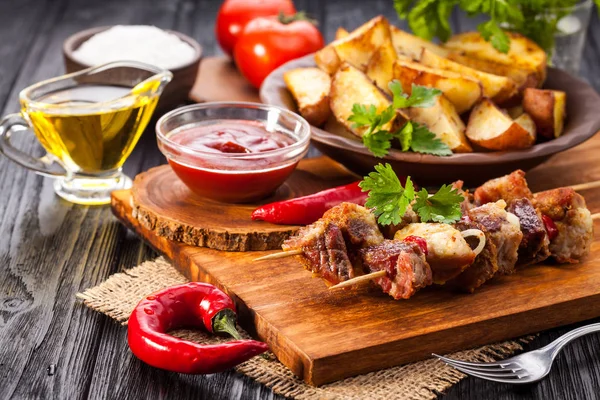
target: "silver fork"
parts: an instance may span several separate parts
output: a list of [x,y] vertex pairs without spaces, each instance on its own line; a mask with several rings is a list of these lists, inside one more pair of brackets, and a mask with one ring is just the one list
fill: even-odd
[[600,331],[600,323],[594,323],[570,331],[544,347],[537,350],[531,351],[502,361],[494,362],[467,362],[453,359],[434,354],[433,355],[447,364],[468,375],[497,382],[515,384],[523,384],[532,383],[541,380],[550,372],[552,364],[556,356],[564,346],[573,340],[581,336],[594,332]]

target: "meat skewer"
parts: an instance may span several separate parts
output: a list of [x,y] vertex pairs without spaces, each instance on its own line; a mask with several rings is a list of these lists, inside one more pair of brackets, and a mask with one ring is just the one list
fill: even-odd
[[[451,267],[458,265],[460,269],[457,274],[477,256],[477,252],[484,248],[482,243],[473,251],[463,237],[477,236],[481,242],[485,240],[483,233],[477,230],[461,233],[449,225],[435,224],[410,224],[415,226],[411,231],[404,229],[394,240],[384,239],[375,220],[374,214],[364,207],[348,203],[342,203],[326,212],[323,217],[315,223],[300,229],[297,234],[286,241],[282,247],[288,252],[302,250],[300,261],[309,270],[337,287],[347,286],[346,282],[353,284],[366,280],[372,280],[386,293],[397,299],[410,297],[420,289],[433,283],[432,276],[444,276]],[[440,249],[446,241],[464,243],[463,248],[455,248],[454,252],[445,255]]]
[[585,199],[571,187],[559,188],[545,191],[534,194],[530,191],[523,171],[518,170],[508,175],[488,181],[475,190],[473,198],[476,204],[483,204],[490,201],[505,200],[510,206],[519,202],[531,202],[539,218],[545,226],[548,236],[547,253],[559,263],[576,263],[583,257],[589,253],[589,249],[593,240],[593,218],[586,206]]
[[[587,253],[591,227],[591,216],[582,197],[567,187],[533,195],[527,186],[522,170],[509,175],[489,181],[476,190],[473,196],[464,191],[463,218],[456,225],[416,223],[418,219],[410,209],[400,226],[388,228],[386,233],[395,233],[394,240],[383,239],[374,217],[367,209],[354,205],[335,207],[316,223],[300,230],[298,235],[283,246],[286,252],[273,254],[259,259],[280,257],[302,254],[306,256],[303,265],[333,284],[332,288],[345,287],[371,279],[394,298],[408,298],[421,288],[432,283],[447,283],[470,292],[498,273],[506,274],[514,272],[515,267],[539,262],[551,255],[547,226],[541,217],[550,213],[561,227],[579,223],[583,228],[572,234],[567,242],[579,239],[584,248],[572,258],[555,258],[562,262],[574,262]],[[456,248],[465,247],[472,251],[459,231],[466,237],[473,234],[480,236],[476,258],[463,251],[461,259],[444,258],[444,247],[435,246],[440,243],[462,241]],[[426,262],[412,250],[407,250],[403,239],[410,236],[426,237]],[[312,238],[312,247],[305,241],[300,245],[298,238]],[[569,230],[561,229],[561,235],[569,237]],[[462,181],[453,185],[462,192]],[[546,213],[540,212],[542,204],[549,208]],[[343,228],[337,232],[335,226]],[[592,217],[600,217],[599,212]]]
[[307,269],[334,285],[374,271],[385,271],[386,275],[374,281],[384,291],[396,299],[410,297],[419,289],[431,284],[431,270],[425,258],[425,253],[417,243],[391,243],[383,237],[376,222],[375,217],[369,210],[356,204],[343,203],[327,211],[320,220],[299,230],[297,234],[286,241],[282,247],[288,251],[302,249],[300,261]]

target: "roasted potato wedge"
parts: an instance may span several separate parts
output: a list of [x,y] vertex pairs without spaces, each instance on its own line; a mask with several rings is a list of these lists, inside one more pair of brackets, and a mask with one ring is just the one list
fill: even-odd
[[508,77],[513,80],[516,84],[518,92],[522,92],[523,89],[531,85],[530,74],[525,70],[520,69],[517,67],[506,65],[491,61],[478,59],[451,52],[447,57],[450,60],[477,70],[495,75]]
[[[387,96],[381,92],[363,72],[348,63],[343,63],[333,77],[331,82],[330,101],[330,108],[337,121],[357,136],[361,137],[366,129],[364,128],[353,128],[353,123],[347,120],[352,113],[352,108],[355,103],[367,105],[374,105],[379,113],[390,105],[391,103]],[[382,128],[390,130],[393,120]]]
[[444,58],[450,51],[434,43],[404,31],[394,26],[390,25],[390,31],[393,45],[397,53],[410,57],[414,60],[418,60],[421,55],[422,49],[425,48],[431,52]]
[[525,112],[529,114],[535,123],[539,135],[545,138],[550,139],[560,136],[563,131],[566,112],[566,93],[562,91],[528,88],[524,90],[522,106]]
[[363,71],[366,67],[371,57],[376,50],[387,43],[391,43],[391,38],[388,21],[382,16],[378,16],[369,21],[352,32],[347,36],[334,41],[320,50],[315,55],[315,62],[319,68],[331,75],[335,73],[342,63],[346,62]]
[[394,62],[399,58],[392,44],[388,43],[377,50],[370,59],[365,72],[368,77],[382,90],[391,96],[391,92],[388,87],[389,82],[393,79]]
[[547,57],[546,53],[536,43],[522,35],[512,32],[507,32],[511,43],[509,52],[505,54],[498,51],[492,46],[490,42],[485,41],[479,32],[466,32],[452,36],[444,45],[444,47],[458,53],[469,57],[505,65],[525,71],[528,75],[524,83],[524,87],[540,87],[543,83],[546,77]]
[[436,103],[433,107],[423,108],[412,107],[402,110],[408,119],[417,123],[424,125],[432,132],[443,142],[448,145],[454,153],[458,153],[473,152],[472,148],[465,135],[465,126],[452,103],[442,94],[436,98]]
[[335,40],[338,40],[344,38],[350,34],[347,30],[342,27],[338,27],[336,31],[335,38]]
[[481,147],[492,150],[524,149],[530,147],[534,144],[536,137],[536,129],[532,119],[528,114],[524,113],[521,116],[514,120],[504,111],[500,109],[489,99],[483,99],[472,111],[467,126],[466,135],[471,142]]
[[432,52],[428,48],[423,48],[420,57],[418,61],[422,64],[429,67],[451,71],[461,74],[463,76],[469,77],[480,81],[482,86],[483,96],[491,99],[495,102],[501,104],[517,94],[517,88],[516,84],[512,79],[505,76],[494,75],[471,68],[438,55]]
[[330,114],[329,99],[329,94],[331,86],[331,78],[327,73],[317,68],[301,68],[288,71],[284,74],[284,81],[296,101],[300,113],[311,125],[320,126],[326,121]]
[[482,95],[482,89],[481,82],[473,78],[462,76],[458,73],[450,71],[428,67],[418,63],[400,59],[397,59],[394,65],[394,71],[393,78],[400,81],[406,93],[411,93],[413,83],[419,85],[437,88],[441,90],[455,107],[459,114],[471,109],[475,103],[481,99]]

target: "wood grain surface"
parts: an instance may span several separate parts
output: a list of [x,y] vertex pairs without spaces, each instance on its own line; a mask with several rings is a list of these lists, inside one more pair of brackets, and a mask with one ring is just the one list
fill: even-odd
[[[0,156],[0,367],[0,399],[7,399],[222,399],[284,399],[250,379],[235,373],[224,373],[207,376],[185,376],[157,370],[138,361],[128,350],[125,329],[107,317],[89,310],[76,300],[75,293],[104,281],[109,275],[156,257],[156,253],[115,220],[108,207],[86,207],[69,204],[57,198],[52,191],[52,180],[27,171]],[[183,32],[199,41],[207,56],[222,55],[214,38],[214,19],[221,2],[216,0],[1,0],[0,8],[0,111],[2,115],[18,111],[18,92],[32,83],[64,73],[61,55],[62,42],[74,32],[94,26],[121,24],[150,24]],[[558,357],[550,375],[537,385],[518,387],[467,378],[444,393],[443,399],[491,399],[514,400],[537,399],[600,399],[600,335],[589,335],[567,346]],[[337,26],[353,29],[376,14],[384,14],[403,28],[406,24],[396,20],[392,0],[295,0],[296,7],[307,11],[318,19],[326,41],[333,40]],[[166,162],[157,148],[151,125],[124,166],[130,176]],[[596,89],[600,89],[600,24],[594,11],[583,58],[581,73]],[[565,161],[562,166],[543,165],[530,172],[539,176],[538,189],[571,182],[558,182],[553,176],[558,169],[571,168],[569,179],[579,182],[598,177],[597,171],[577,167],[577,159]],[[545,345],[578,324],[541,333],[526,349],[534,349]],[[455,13],[449,22],[455,30],[472,30],[481,20]],[[18,147],[39,156],[44,153],[31,135],[13,138]],[[597,157],[589,154],[594,165]]]
[[[153,230],[145,229],[133,215],[131,205],[132,190],[113,192],[112,205],[114,214],[174,263],[181,272],[193,281],[207,281],[217,285],[236,299],[244,327],[266,341],[279,360],[308,383],[316,385],[429,357],[433,353],[445,353],[466,349],[600,316],[600,241],[595,242],[585,262],[577,265],[537,265],[524,268],[512,275],[497,278],[472,294],[459,294],[443,288],[428,288],[406,301],[395,301],[375,287],[347,290],[329,291],[322,280],[313,278],[294,257],[253,263],[263,252],[227,252],[189,246],[158,238]],[[311,159],[315,175],[324,175],[331,170],[331,161],[325,158]],[[592,211],[598,206],[596,198],[600,191],[596,189],[588,192]],[[170,201],[181,208],[181,195]],[[559,173],[556,178],[562,182],[566,178]],[[164,210],[168,212],[170,203],[163,203]]]
[[298,227],[287,225],[277,225],[261,221],[252,221],[251,217],[252,211],[261,205],[311,194],[335,186],[346,184],[359,179],[340,165],[328,159],[306,159],[277,190],[274,194],[257,203],[231,204],[214,201],[200,197],[187,188],[168,165],[153,168],[139,175],[135,179],[131,191],[135,218],[148,230],[161,237],[190,245],[228,251],[256,251],[280,249],[282,244]]
[[190,99],[196,102],[233,101],[260,102],[257,90],[250,84],[243,77],[235,67],[235,64],[228,58],[224,56],[210,57],[202,60],[196,81],[192,89],[189,94]]

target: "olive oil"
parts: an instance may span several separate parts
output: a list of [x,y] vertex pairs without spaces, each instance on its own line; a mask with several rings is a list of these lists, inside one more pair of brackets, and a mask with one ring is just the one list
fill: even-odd
[[109,173],[120,168],[135,146],[148,123],[156,106],[159,96],[152,86],[157,86],[158,82],[144,82],[134,88],[108,85],[82,84],[48,93],[34,102],[22,104],[24,113],[29,119],[37,137],[47,152],[53,155],[69,170],[82,174]]

